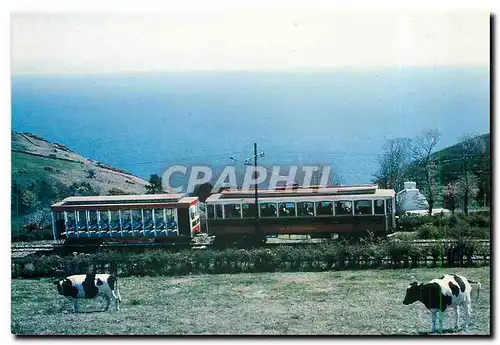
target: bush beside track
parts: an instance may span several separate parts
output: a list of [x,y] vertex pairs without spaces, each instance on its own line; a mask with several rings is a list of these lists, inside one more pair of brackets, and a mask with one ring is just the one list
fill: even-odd
[[187,249],[175,252],[156,250],[147,251],[142,253],[102,252],[91,254],[76,254],[69,256],[50,255],[13,258],[11,266],[11,278],[59,277],[75,274],[86,273],[90,271],[115,273],[121,276],[170,276],[198,274],[321,271],[344,269],[389,268],[443,267],[489,265],[490,245],[467,239],[448,242],[437,241],[424,244],[406,240],[367,240],[356,243],[337,241],[333,243],[299,246],[283,246],[272,248],[211,250],[191,250]]
[[[405,232],[409,232],[418,231],[421,238],[442,238],[444,232],[453,233],[462,233],[464,237],[467,233],[476,238],[490,238],[490,227],[491,223],[489,211],[478,211],[476,212],[471,212],[468,216],[462,213],[457,213],[453,215],[440,214],[432,215],[425,215],[405,214],[398,219],[398,231]],[[432,228],[437,231],[428,233],[421,228],[427,229]]]

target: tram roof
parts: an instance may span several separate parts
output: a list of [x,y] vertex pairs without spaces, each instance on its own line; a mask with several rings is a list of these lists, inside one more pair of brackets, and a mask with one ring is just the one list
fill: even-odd
[[[258,190],[258,195],[259,199],[268,200],[276,200],[283,201],[288,200],[292,201],[303,200],[319,200],[336,199],[341,200],[344,196],[348,199],[373,198],[380,197],[394,197],[395,191],[391,189],[380,189],[375,185],[358,185],[356,186],[317,187],[302,187],[285,189],[279,188],[272,190]],[[239,202],[243,201],[254,202],[254,190],[227,190],[220,193],[214,194],[207,198],[206,202],[215,202],[217,201],[224,202],[228,201]]]
[[191,203],[197,199],[197,197],[188,197],[183,194],[145,194],[141,195],[128,195],[106,196],[75,196],[66,198],[59,202],[52,205],[52,208],[57,208],[63,206],[63,207],[99,205],[103,206],[107,205],[112,206],[122,206],[124,207],[132,205],[163,204],[170,204],[174,203],[179,204],[184,204]]

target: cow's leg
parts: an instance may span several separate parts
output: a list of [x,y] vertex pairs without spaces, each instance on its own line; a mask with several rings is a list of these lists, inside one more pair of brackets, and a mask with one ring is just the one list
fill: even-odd
[[432,309],[431,312],[431,320],[432,324],[431,328],[431,332],[436,332],[436,315],[437,311],[436,309]]
[[79,312],[78,305],[78,299],[76,298],[74,298],[73,301],[74,312],[77,313]]
[[107,311],[109,308],[110,304],[110,300],[109,296],[105,293],[100,294],[105,298],[106,302],[106,306],[104,310],[105,311]]
[[454,308],[455,310],[456,317],[455,326],[455,330],[458,330],[459,328],[460,311],[460,306],[458,305]]
[[465,323],[464,330],[467,331],[470,321],[470,317],[472,313],[472,310],[470,301],[468,301],[465,306],[464,308],[465,314]]
[[117,312],[119,309],[119,299],[116,295],[114,290],[111,290],[115,305]]
[[439,325],[438,332],[441,333],[443,332],[443,320],[444,314],[443,312],[439,310],[438,313],[438,317]]

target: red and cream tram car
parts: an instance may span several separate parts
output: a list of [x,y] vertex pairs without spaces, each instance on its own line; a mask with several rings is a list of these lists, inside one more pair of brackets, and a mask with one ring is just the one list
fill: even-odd
[[88,196],[82,197],[69,197],[51,206],[54,240],[62,240],[66,242],[102,242],[106,241],[127,242],[133,242],[138,240],[157,241],[187,241],[200,231],[200,217],[198,197],[188,197],[183,194],[155,194],[151,195]]
[[312,237],[330,237],[335,233],[342,235],[357,236],[370,231],[378,235],[386,234],[392,230],[395,224],[395,192],[391,189],[378,189],[376,185],[361,185],[361,186],[311,187],[296,187],[292,189],[258,190],[259,234],[256,234],[255,205],[254,190],[227,190],[220,193],[211,195],[206,201],[208,224],[208,233],[218,239],[226,239],[230,240],[243,236],[262,236],[257,241],[262,240],[268,235],[289,234],[308,234]]

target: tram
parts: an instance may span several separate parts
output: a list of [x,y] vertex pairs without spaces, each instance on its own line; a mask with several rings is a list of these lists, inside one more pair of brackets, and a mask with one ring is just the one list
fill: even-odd
[[226,190],[208,197],[206,201],[208,231],[209,235],[213,235],[219,241],[229,241],[245,236],[255,241],[265,241],[266,237],[283,234],[307,234],[314,238],[326,238],[336,234],[340,236],[359,236],[371,232],[377,235],[384,235],[392,231],[395,225],[395,191],[391,189],[380,189],[375,185],[359,185],[357,186],[309,187],[279,188],[272,190],[258,190],[258,219],[256,219],[255,194],[254,190]]
[[189,197],[182,194],[156,194],[152,195],[89,196],[69,197],[51,206],[53,235],[54,239],[67,243],[72,242],[99,242],[110,241],[115,242],[160,241],[190,241],[194,235],[200,232],[200,216],[199,201],[197,197]]

